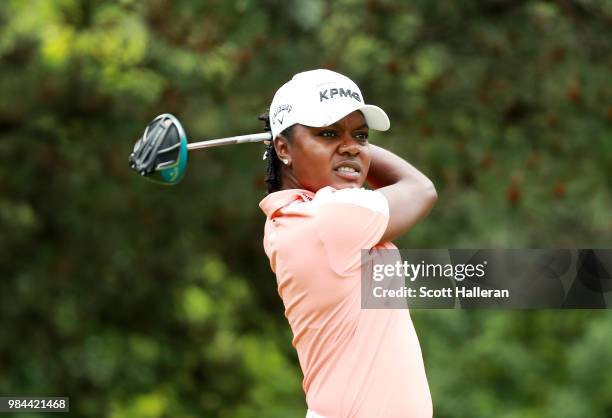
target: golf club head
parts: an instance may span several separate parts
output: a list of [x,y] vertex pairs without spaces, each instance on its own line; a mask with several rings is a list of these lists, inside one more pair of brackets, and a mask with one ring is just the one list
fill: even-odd
[[133,152],[129,156],[129,166],[147,179],[154,182],[167,185],[174,185],[181,181],[186,170],[188,156],[187,139],[184,129],[176,117],[167,113],[158,116],[147,126],[144,133],[135,144]]

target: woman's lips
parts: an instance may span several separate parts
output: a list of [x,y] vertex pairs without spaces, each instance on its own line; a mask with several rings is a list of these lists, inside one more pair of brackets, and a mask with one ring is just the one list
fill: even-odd
[[339,177],[345,180],[353,181],[361,179],[360,178],[360,173],[358,172],[347,172],[339,171],[335,170],[334,173]]
[[360,179],[361,175],[361,171],[360,166],[357,162],[351,161],[345,161],[335,165],[334,170],[333,170],[337,176],[342,178],[346,180],[356,180]]

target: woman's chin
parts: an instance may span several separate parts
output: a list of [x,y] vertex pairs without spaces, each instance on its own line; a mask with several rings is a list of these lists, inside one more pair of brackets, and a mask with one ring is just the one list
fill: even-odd
[[332,187],[337,190],[341,189],[350,188],[360,188],[364,186],[365,180],[359,176],[356,178],[351,178],[349,179],[338,176],[331,176],[331,177],[317,183],[313,184],[304,184],[299,188],[303,188],[315,192],[325,187]]
[[333,180],[331,186],[337,189],[352,188],[360,188],[363,186],[364,182],[361,176],[357,176],[349,178],[345,176],[336,175]]
[[331,186],[337,189],[346,189],[352,187],[356,187],[358,188],[363,186],[364,180],[362,177],[361,173],[350,173],[338,171],[333,171],[332,178],[332,182]]

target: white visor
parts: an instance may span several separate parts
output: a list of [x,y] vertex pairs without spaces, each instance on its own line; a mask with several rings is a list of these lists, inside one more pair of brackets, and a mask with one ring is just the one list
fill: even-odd
[[328,126],[357,110],[361,111],[370,129],[385,131],[389,129],[390,123],[388,116],[380,107],[366,104],[359,88],[354,82],[344,75],[329,70],[319,69],[296,74],[296,75],[276,92],[270,108],[270,120],[273,137],[275,137],[285,129],[297,123],[307,126],[318,127]]

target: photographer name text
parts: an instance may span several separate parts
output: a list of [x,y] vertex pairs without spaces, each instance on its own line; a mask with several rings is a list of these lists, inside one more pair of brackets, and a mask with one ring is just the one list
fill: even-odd
[[432,289],[422,285],[418,290],[404,286],[398,289],[387,289],[380,287],[373,287],[373,295],[378,298],[510,298],[510,293],[508,289],[484,289],[477,286],[472,288],[460,287],[453,288],[447,287],[436,289]]

